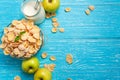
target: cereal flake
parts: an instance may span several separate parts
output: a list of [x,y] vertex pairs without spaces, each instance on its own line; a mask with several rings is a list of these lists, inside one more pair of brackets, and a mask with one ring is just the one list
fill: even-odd
[[52,28],[51,32],[52,31],[54,33],[58,32],[57,31],[57,28]]
[[50,56],[50,60],[52,61],[55,61],[56,59],[56,57],[54,56]]
[[42,53],[41,57],[44,58],[48,57],[47,56],[47,53],[45,52],[43,53]]
[[59,25],[59,23],[58,22],[54,22],[53,24],[52,22],[53,27],[57,28]]
[[88,6],[89,10],[93,11],[95,8],[93,5],[89,5],[91,6]]
[[70,12],[71,10],[71,8],[65,8],[65,12]]
[[61,32],[64,32],[64,28],[59,28],[60,33]]
[[66,57],[66,61],[68,64],[72,64],[73,63],[73,59],[72,54],[67,54]]
[[85,11],[86,15],[90,15],[90,10],[88,9],[86,10]]
[[52,70],[53,72],[56,65],[54,64],[44,64],[44,67],[50,71],[52,72]]
[[21,80],[21,77],[20,76],[16,76],[15,75],[14,80]]
[[57,18],[52,18],[52,22],[57,22]]

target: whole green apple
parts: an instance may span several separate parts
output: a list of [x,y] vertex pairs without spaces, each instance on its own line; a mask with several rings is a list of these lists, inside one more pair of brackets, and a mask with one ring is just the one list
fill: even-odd
[[27,73],[31,74],[38,70],[39,66],[39,62],[38,58],[34,57],[27,59],[22,61],[22,70]]
[[48,69],[44,68],[39,68],[41,69],[38,69],[34,75],[34,80],[52,80],[52,75],[50,71]]
[[43,0],[42,4],[45,10],[46,11],[52,13],[56,12],[57,8],[58,9],[60,5],[60,0]]

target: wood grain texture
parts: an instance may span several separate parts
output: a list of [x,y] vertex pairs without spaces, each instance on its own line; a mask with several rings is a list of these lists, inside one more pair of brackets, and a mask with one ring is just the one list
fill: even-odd
[[[61,5],[57,13],[58,22],[60,23],[60,27],[61,27],[65,28],[65,32],[61,33],[57,32],[56,34],[51,33],[52,24],[51,19],[46,19],[40,26],[44,34],[45,38],[45,43],[41,50],[40,50],[36,56],[39,58],[40,62],[40,68],[41,66],[42,68],[45,63],[55,63],[56,65],[55,71],[51,74],[53,74],[53,80],[66,80],[67,78],[71,78],[74,80],[120,80],[120,0],[68,0],[61,0]],[[4,56],[4,55],[1,49],[0,52],[0,80],[13,80],[14,76],[18,75],[22,77],[22,80],[33,80],[33,75],[25,74],[27,73],[22,72],[21,67],[21,60],[13,59],[8,56]],[[12,20],[17,19],[22,19],[23,17],[20,10],[20,5],[22,1],[23,0],[0,0],[0,35],[2,35],[4,27],[8,25]],[[65,61],[65,57],[67,53],[71,53],[74,57],[74,61],[72,65],[68,65]],[[87,9],[88,5],[93,5],[95,6],[95,10],[88,16],[83,12]],[[47,59],[41,59],[40,55],[44,51],[48,53],[48,55],[49,55]],[[57,60],[53,62],[49,60],[50,55],[52,55],[56,56]],[[71,12],[67,13],[63,12],[66,7],[70,7],[71,8]]]

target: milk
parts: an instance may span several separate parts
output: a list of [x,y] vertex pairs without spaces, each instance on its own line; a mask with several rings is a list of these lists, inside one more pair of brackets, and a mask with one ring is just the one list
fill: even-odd
[[43,22],[45,18],[45,12],[43,7],[41,6],[43,5],[38,4],[40,5],[36,8],[38,9],[35,9],[36,1],[34,0],[30,0],[28,1],[23,3],[22,7],[22,11],[25,17],[26,18],[34,21],[36,23],[34,24],[39,24]]

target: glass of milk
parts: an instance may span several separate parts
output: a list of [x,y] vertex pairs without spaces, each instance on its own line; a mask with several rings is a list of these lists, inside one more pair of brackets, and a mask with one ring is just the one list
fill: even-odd
[[[39,24],[43,22],[45,18],[45,12],[43,7],[40,2],[40,1],[37,3],[35,2],[38,0],[24,0],[22,5],[21,8],[22,12],[27,20],[28,19],[35,21],[34,22],[36,23],[34,24]],[[35,5],[37,4],[37,6]],[[36,6],[36,9],[35,7]]]

